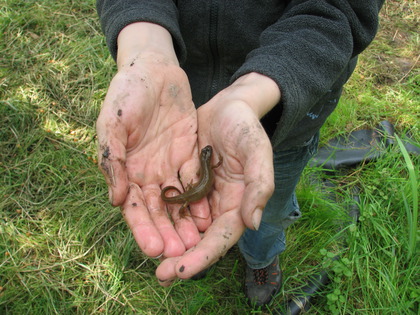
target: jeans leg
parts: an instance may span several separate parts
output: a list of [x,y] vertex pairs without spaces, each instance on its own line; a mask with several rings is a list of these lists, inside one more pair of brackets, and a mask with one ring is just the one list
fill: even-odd
[[238,242],[239,247],[249,267],[256,269],[264,268],[270,264],[278,254],[284,251],[286,247],[285,240],[285,229],[291,224],[301,217],[301,213],[297,201],[295,193],[295,189],[304,168],[311,157],[315,154],[318,143],[318,132],[314,137],[302,146],[293,148],[286,151],[274,151],[274,166],[275,188],[273,195],[269,200],[264,210],[261,223],[258,231],[247,229]]

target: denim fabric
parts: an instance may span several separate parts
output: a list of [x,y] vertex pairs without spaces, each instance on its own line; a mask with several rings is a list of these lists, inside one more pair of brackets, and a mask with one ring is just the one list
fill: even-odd
[[274,166],[275,188],[274,192],[267,204],[264,210],[261,223],[258,231],[247,229],[242,236],[238,243],[240,249],[249,267],[256,269],[264,268],[270,264],[278,254],[284,251],[286,247],[285,240],[285,229],[302,216],[296,198],[295,189],[302,172],[309,160],[315,153],[317,149],[319,136],[318,133],[301,146],[292,148],[285,151],[274,151]]

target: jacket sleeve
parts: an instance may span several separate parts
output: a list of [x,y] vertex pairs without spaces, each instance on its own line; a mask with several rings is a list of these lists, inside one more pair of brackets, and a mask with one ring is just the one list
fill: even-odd
[[279,86],[282,94],[281,103],[276,106],[281,106],[281,112],[273,139],[274,143],[280,143],[299,122],[316,102],[335,85],[346,69],[351,59],[364,50],[374,38],[378,27],[378,14],[384,0],[351,0],[347,1],[339,0],[322,1],[316,0],[292,0],[279,20],[268,28],[260,35],[260,46],[249,53],[244,63],[233,76],[233,82],[240,76],[250,72],[257,72],[272,78]]
[[186,59],[186,49],[183,41],[178,23],[178,11],[173,1],[169,0],[97,0],[96,5],[97,11],[100,19],[102,30],[105,35],[107,44],[113,58],[116,59],[118,47],[117,46],[117,39],[120,32],[125,26],[135,22],[148,22],[158,24],[164,27],[171,33],[178,58],[181,63]]

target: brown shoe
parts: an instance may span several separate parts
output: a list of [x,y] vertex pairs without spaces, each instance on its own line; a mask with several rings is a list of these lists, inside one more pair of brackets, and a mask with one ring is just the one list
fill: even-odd
[[253,269],[247,266],[246,270],[245,293],[251,305],[259,306],[263,306],[269,304],[274,296],[279,292],[281,285],[282,278],[281,271],[279,265],[279,260],[278,255],[273,262],[265,268],[257,269]]

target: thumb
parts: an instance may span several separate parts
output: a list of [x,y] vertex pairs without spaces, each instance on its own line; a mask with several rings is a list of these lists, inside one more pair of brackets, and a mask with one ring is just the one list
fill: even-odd
[[262,145],[258,150],[254,150],[247,158],[244,169],[245,183],[245,189],[241,204],[241,210],[243,221],[247,227],[253,230],[258,230],[260,223],[264,207],[273,193],[274,189],[274,179],[273,156],[272,149],[270,143]]
[[99,119],[97,123],[98,147],[98,164],[100,169],[104,176],[109,189],[109,197],[110,203],[114,206],[122,205],[127,195],[129,186],[125,163],[126,161],[126,148],[124,144],[104,129]]

